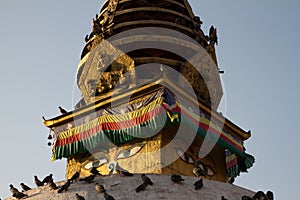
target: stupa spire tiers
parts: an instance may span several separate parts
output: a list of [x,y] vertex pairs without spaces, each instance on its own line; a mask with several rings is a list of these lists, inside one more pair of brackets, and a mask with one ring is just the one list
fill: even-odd
[[77,71],[77,84],[82,94],[82,98],[73,111],[48,120],[44,119],[44,124],[51,129],[54,139],[52,153],[52,160],[67,158],[66,178],[70,178],[75,172],[80,172],[80,176],[89,176],[92,170],[97,170],[104,175],[119,173],[120,167],[132,173],[176,174],[201,177],[223,182],[244,172],[254,164],[254,157],[245,152],[244,143],[251,135],[216,111],[223,94],[214,46],[218,43],[216,28],[212,26],[206,36],[201,28],[202,22],[199,16],[195,16],[187,0],[107,0],[100,11],[92,21],[92,32],[86,36],[86,42]]
[[[190,83],[197,93],[198,99],[214,109],[217,109],[223,93],[217,65],[217,60],[214,46],[217,42],[217,36],[215,27],[211,27],[209,34],[205,35],[201,28],[202,22],[200,17],[194,15],[190,5],[187,0],[107,0],[104,4],[99,14],[93,19],[91,32],[86,38],[86,44],[82,53],[82,65],[79,65],[77,77],[78,85],[82,92],[84,98],[81,103],[90,103],[102,97],[101,96],[114,88],[116,82],[129,70],[133,73],[135,67],[151,63],[156,63],[170,67],[181,73]],[[103,75],[102,79],[95,76],[102,69],[94,70],[94,76],[87,75],[86,71],[83,67],[85,60],[89,57],[90,53],[100,42],[107,47],[101,49],[102,53],[99,55],[102,66],[106,71]],[[193,70],[189,59],[196,55],[200,51],[199,47],[205,49],[205,53],[211,57],[206,59],[205,67],[204,64],[201,69],[201,75],[197,72]],[[120,66],[116,67],[116,62],[110,63],[107,55],[120,50],[126,53],[118,62]],[[113,45],[103,42],[115,37],[123,37],[123,41]],[[153,43],[161,43],[161,46],[168,47],[168,50],[160,48],[144,45],[152,42]],[[159,64],[151,69],[154,77],[155,69],[159,68]],[[128,50],[129,46],[134,46],[137,48]],[[120,67],[121,62],[125,65],[127,67]],[[137,35],[142,35],[146,37],[133,37]],[[165,35],[161,32],[168,32],[168,36]],[[171,50],[176,51],[177,55],[170,51]],[[181,56],[186,54],[185,59]],[[122,68],[121,70],[116,70],[116,68]]]

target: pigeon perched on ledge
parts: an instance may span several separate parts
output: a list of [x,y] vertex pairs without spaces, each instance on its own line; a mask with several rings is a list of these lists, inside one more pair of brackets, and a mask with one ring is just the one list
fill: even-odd
[[37,187],[43,186],[44,184],[43,185],[42,180],[41,182],[35,174],[34,178],[34,182]]
[[69,113],[67,111],[60,106],[58,106],[59,110],[61,114],[64,114]]
[[95,186],[96,191],[99,193],[105,193],[106,191],[103,185],[102,185],[98,183],[96,183]]
[[12,196],[18,199],[21,199],[28,196],[28,195],[21,192],[16,192],[18,193],[14,193]]
[[273,192],[269,191],[267,191],[266,196],[268,200],[274,200],[274,196]]
[[17,188],[16,188],[11,184],[9,185],[10,189],[10,191],[13,195],[14,194],[19,192]]
[[196,190],[201,189],[203,186],[203,179],[201,179],[199,180],[194,183],[195,189]]
[[76,173],[75,172],[69,180],[72,182],[73,182],[77,179],[79,178],[80,174],[81,173],[77,172]]
[[58,191],[58,193],[62,193],[64,191],[68,191],[69,186],[70,188],[71,183],[72,182],[68,179],[66,183],[63,185],[61,187]]
[[53,178],[48,184],[50,188],[54,190],[58,189],[57,185],[54,183]]
[[76,199],[79,200],[85,200],[85,198],[77,193],[74,195],[76,195]]
[[141,177],[143,181],[149,185],[153,185],[153,183],[149,177],[144,174],[142,174]]
[[53,174],[51,174],[47,176],[42,180],[42,183],[43,185],[49,183],[52,179],[53,181]]
[[32,190],[31,189],[31,188],[23,183],[20,183],[20,185],[24,191]]
[[178,183],[180,183],[185,180],[179,175],[175,174],[174,174],[170,176],[172,177],[171,178],[172,182],[180,184]]
[[92,169],[90,171],[91,174],[101,176],[103,175],[98,171],[96,167],[92,167]]
[[144,182],[136,188],[135,191],[138,193],[145,190],[148,185],[148,183],[146,182]]

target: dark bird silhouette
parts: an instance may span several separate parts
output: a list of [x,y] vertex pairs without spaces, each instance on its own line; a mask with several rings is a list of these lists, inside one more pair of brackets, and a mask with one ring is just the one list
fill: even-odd
[[96,191],[99,193],[106,193],[106,191],[103,185],[102,185],[98,183],[96,183],[95,186]]
[[235,178],[233,177],[229,177],[228,179],[228,183],[233,184],[235,180]]
[[133,174],[124,169],[120,167],[118,163],[116,165],[116,169],[115,169],[118,174],[122,176],[133,176]]
[[24,191],[32,190],[31,189],[31,188],[23,183],[20,183],[20,185]]
[[58,106],[59,110],[61,114],[64,114],[69,113],[67,111],[60,106]]
[[54,183],[53,178],[48,184],[50,188],[54,190],[58,189],[57,185]]
[[83,178],[80,178],[79,181],[83,181],[88,183],[92,183],[94,178],[97,176],[94,174],[92,174],[88,176]]
[[148,185],[148,183],[147,182],[143,182],[142,184],[138,186],[135,190],[137,193],[145,190]]
[[203,179],[201,179],[199,180],[194,183],[195,189],[196,190],[201,189],[203,186]]
[[85,198],[77,193],[74,195],[76,195],[76,199],[79,200],[85,200]]
[[211,26],[209,30],[209,40],[210,44],[214,44],[218,45],[218,44],[217,29],[213,26]]
[[72,182],[73,182],[77,179],[79,178],[80,174],[81,173],[77,172],[76,173],[75,172],[69,180]]
[[47,176],[42,180],[42,183],[43,185],[49,183],[52,179],[53,181],[53,174],[51,174]]
[[88,33],[85,37],[85,42],[88,42],[89,41],[89,37]]
[[47,139],[50,140],[54,139],[53,138],[51,134],[49,134]]
[[37,187],[43,186],[42,180],[41,182],[35,174],[34,178],[34,182]]
[[62,193],[64,191],[68,191],[69,186],[70,188],[71,183],[72,182],[68,179],[66,183],[59,188],[58,193]]
[[104,195],[105,200],[115,200],[114,197],[113,197],[105,192]]
[[141,175],[142,180],[148,184],[149,185],[153,185],[153,183],[149,177],[144,174]]
[[266,195],[267,199],[268,200],[274,200],[274,195],[272,191],[267,191]]
[[11,184],[9,185],[10,189],[10,191],[13,195],[14,194],[19,192],[17,188],[16,188]]
[[92,167],[92,169],[90,171],[91,174],[101,176],[103,175],[97,170],[97,167]]
[[222,70],[219,68],[218,70],[220,74],[224,74],[225,72],[226,71]]
[[18,199],[21,199],[28,196],[28,195],[21,192],[16,192],[18,193],[14,193],[12,196]]
[[175,174],[174,174],[170,176],[172,177],[171,178],[172,182],[176,183],[180,183],[185,180],[179,175]]
[[229,200],[223,196],[221,196],[221,200]]
[[258,193],[257,191],[253,197],[253,200],[266,200],[267,199],[265,193],[262,191],[258,191]]
[[204,172],[201,168],[197,167],[194,167],[192,173],[193,171],[194,176],[199,177],[201,177],[206,176]]

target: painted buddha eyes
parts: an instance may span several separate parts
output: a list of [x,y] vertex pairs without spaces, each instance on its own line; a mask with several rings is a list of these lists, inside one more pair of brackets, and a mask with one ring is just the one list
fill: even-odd
[[119,152],[118,153],[116,157],[116,160],[126,158],[128,158],[134,155],[140,151],[142,147],[141,145],[136,145],[138,146],[135,146],[131,148],[129,148],[122,150]]
[[190,153],[184,152],[182,150],[178,149],[176,149],[176,152],[181,159],[185,162],[189,163],[190,164],[194,164],[194,161],[192,155],[188,154]]
[[207,176],[213,176],[215,175],[215,171],[208,165],[207,165],[199,160],[195,163],[195,167],[197,167],[203,171]]
[[109,158],[106,156],[102,156],[98,158],[97,157],[97,161],[91,162],[90,162],[83,167],[86,169],[91,169],[93,167],[98,167],[104,164],[109,162]]
[[133,156],[139,152],[145,144],[139,143],[124,149],[118,149],[114,157],[116,158],[113,160],[111,160],[108,152],[99,152],[97,155],[99,156],[95,156],[92,160],[87,161],[87,163],[83,164],[84,168],[88,170],[92,168],[93,167],[99,167],[104,164],[111,162],[116,161],[120,159],[125,159]]

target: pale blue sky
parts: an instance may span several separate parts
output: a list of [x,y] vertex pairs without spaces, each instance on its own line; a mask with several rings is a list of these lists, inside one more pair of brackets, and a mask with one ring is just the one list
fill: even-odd
[[[251,129],[253,135],[245,144],[248,152],[256,157],[256,162],[248,174],[244,174],[237,179],[236,184],[253,190],[274,191],[276,199],[295,199],[300,180],[299,169],[300,169],[299,152],[300,136],[298,128],[300,111],[299,104],[300,100],[299,85],[300,63],[299,58],[300,36],[300,1],[296,0],[281,1],[277,0],[254,0],[250,1],[230,0],[226,1],[214,0],[190,0],[195,14],[200,16],[203,22],[203,30],[207,33],[211,24],[218,28],[219,42],[217,49],[219,67],[226,71],[222,78],[225,85],[227,117],[245,130]],[[0,108],[1,112],[0,150],[1,154],[0,183],[0,197],[5,197],[9,195],[8,185],[12,183],[19,188],[19,183],[24,181],[28,185],[33,186],[33,175],[44,176],[52,172],[56,181],[64,179],[65,161],[50,163],[51,150],[47,145],[48,130],[42,123],[41,116],[44,115],[48,118],[58,115],[57,105],[61,105],[68,110],[72,109],[72,94],[76,70],[84,44],[84,36],[90,32],[92,19],[99,11],[103,1],[55,0],[50,1],[30,0],[0,0],[0,56],[1,62],[0,87],[2,95]]]

